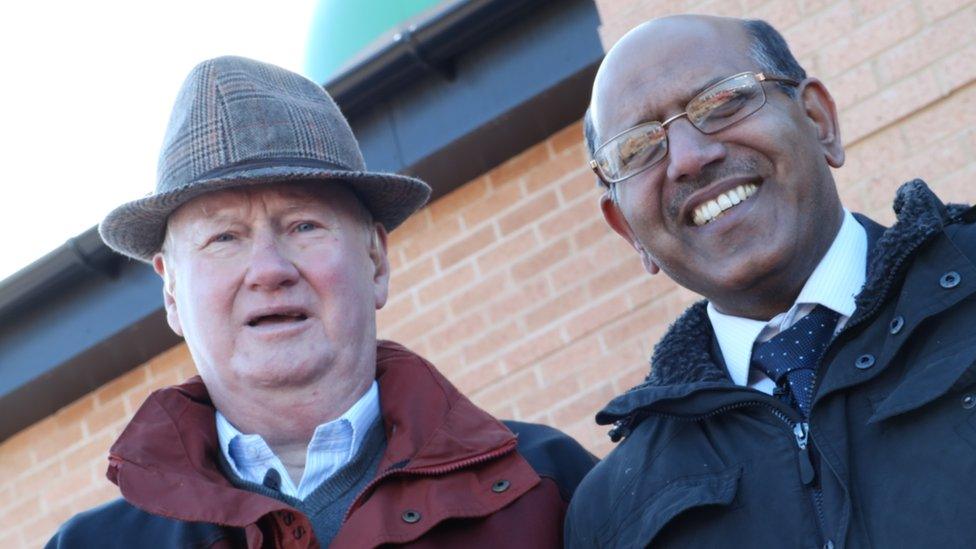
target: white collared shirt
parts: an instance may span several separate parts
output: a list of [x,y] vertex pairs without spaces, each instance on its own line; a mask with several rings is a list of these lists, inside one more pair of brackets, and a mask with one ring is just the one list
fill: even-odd
[[304,471],[300,484],[296,487],[283,464],[259,434],[243,434],[228,421],[218,410],[215,415],[218,437],[221,450],[236,475],[244,480],[261,484],[269,469],[275,469],[281,477],[280,492],[303,500],[323,482],[351,460],[359,450],[368,429],[380,416],[378,386],[375,380],[365,394],[339,418],[320,425],[316,428],[308,446]]
[[855,297],[864,285],[866,274],[867,236],[865,231],[849,211],[845,209],[842,224],[832,244],[803,287],[792,307],[785,312],[777,315],[767,322],[728,315],[720,312],[709,302],[707,306],[707,312],[732,380],[738,385],[749,386],[769,394],[775,389],[775,383],[759,371],[750,371],[752,349],[756,341],[766,341],[790,327],[820,304],[841,315],[836,330],[841,330],[856,308]]

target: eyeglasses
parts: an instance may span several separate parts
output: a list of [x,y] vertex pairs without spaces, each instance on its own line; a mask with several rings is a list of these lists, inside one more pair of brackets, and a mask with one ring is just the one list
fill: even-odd
[[793,86],[800,84],[792,79],[766,76],[762,73],[743,72],[729,77],[707,88],[687,103],[685,111],[660,122],[655,121],[643,123],[614,136],[596,150],[589,164],[599,178],[608,185],[620,182],[652,167],[665,158],[668,152],[667,126],[681,117],[686,117],[692,125],[705,134],[715,133],[740,121],[762,108],[767,100],[761,83],[767,81],[778,82]]

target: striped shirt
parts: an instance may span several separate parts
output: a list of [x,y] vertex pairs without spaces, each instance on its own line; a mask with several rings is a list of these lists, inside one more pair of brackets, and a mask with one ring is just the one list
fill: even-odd
[[776,387],[772,380],[757,370],[750,370],[752,350],[755,342],[767,341],[779,333],[787,329],[810,312],[819,304],[841,314],[836,330],[841,330],[855,310],[855,297],[860,291],[866,279],[867,237],[865,230],[845,208],[842,224],[832,244],[808,279],[791,308],[785,312],[777,315],[767,322],[728,315],[720,312],[709,302],[707,312],[732,380],[739,385],[752,387],[771,395]]
[[365,394],[339,418],[320,425],[316,428],[308,446],[304,471],[301,481],[295,485],[283,464],[259,434],[243,434],[229,422],[218,410],[215,415],[217,430],[221,451],[236,475],[244,480],[261,484],[269,470],[275,469],[281,478],[280,491],[285,494],[303,500],[323,482],[352,460],[358,451],[369,428],[380,416],[378,386],[375,380]]

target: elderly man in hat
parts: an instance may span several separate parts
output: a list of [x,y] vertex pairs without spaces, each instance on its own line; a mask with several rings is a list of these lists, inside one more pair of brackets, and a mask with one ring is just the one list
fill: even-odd
[[386,302],[390,272],[386,248],[387,234],[427,201],[430,187],[415,178],[367,171],[350,127],[330,97],[318,85],[283,69],[243,58],[225,57],[204,62],[193,70],[179,94],[163,146],[155,195],[117,207],[99,226],[105,241],[119,252],[151,264],[161,276],[168,323],[186,342],[201,376],[151,394],[110,450],[108,478],[119,486],[123,498],[74,517],[51,541],[49,546],[192,547],[373,547],[395,543],[423,547],[559,547],[567,499],[594,459],[566,435],[542,426],[498,421],[465,398],[428,362],[396,343],[376,341],[375,312]]
[[600,204],[607,223],[633,247],[650,275],[662,271],[679,284],[706,297],[679,317],[656,347],[647,381],[610,402],[596,417],[620,444],[579,486],[567,517],[568,547],[877,547],[972,547],[976,536],[973,497],[976,485],[976,209],[945,205],[918,179],[902,186],[894,203],[898,221],[889,229],[843,208],[831,171],[845,162],[837,113],[826,85],[804,73],[779,33],[765,22],[698,16],[678,16],[654,20],[632,30],[610,50],[597,73],[586,129],[594,167],[606,189]]

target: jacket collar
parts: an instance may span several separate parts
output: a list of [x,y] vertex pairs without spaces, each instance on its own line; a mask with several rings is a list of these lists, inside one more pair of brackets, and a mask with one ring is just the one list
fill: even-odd
[[[155,391],[143,404],[110,450],[108,476],[130,503],[148,512],[177,520],[200,521],[240,527],[251,525],[267,513],[291,508],[283,502],[234,487],[222,474],[217,461],[220,452],[214,417],[215,410],[203,381],[197,376],[180,385]],[[380,472],[393,468],[409,471],[422,471],[448,467],[461,461],[515,449],[516,437],[500,422],[474,405],[451,385],[432,365],[398,344],[380,341],[377,350],[377,380],[380,386],[380,403],[387,439],[387,450],[379,466]]]
[[[694,304],[675,321],[655,348],[651,360],[651,370],[643,383],[611,401],[597,416],[597,423],[609,424],[631,415],[639,408],[661,405],[676,413],[682,411],[673,407],[683,405],[678,401],[694,393],[726,390],[732,383],[725,368],[712,355],[714,334],[707,316],[705,300]],[[873,318],[903,278],[912,258],[919,247],[941,232],[944,226],[959,219],[967,208],[960,205],[944,205],[921,179],[916,179],[902,185],[898,190],[893,208],[897,217],[895,225],[886,229],[862,215],[856,215],[868,234],[868,259],[865,285],[855,299],[857,307],[846,327],[852,328]],[[612,438],[619,438],[620,434],[611,433]]]

